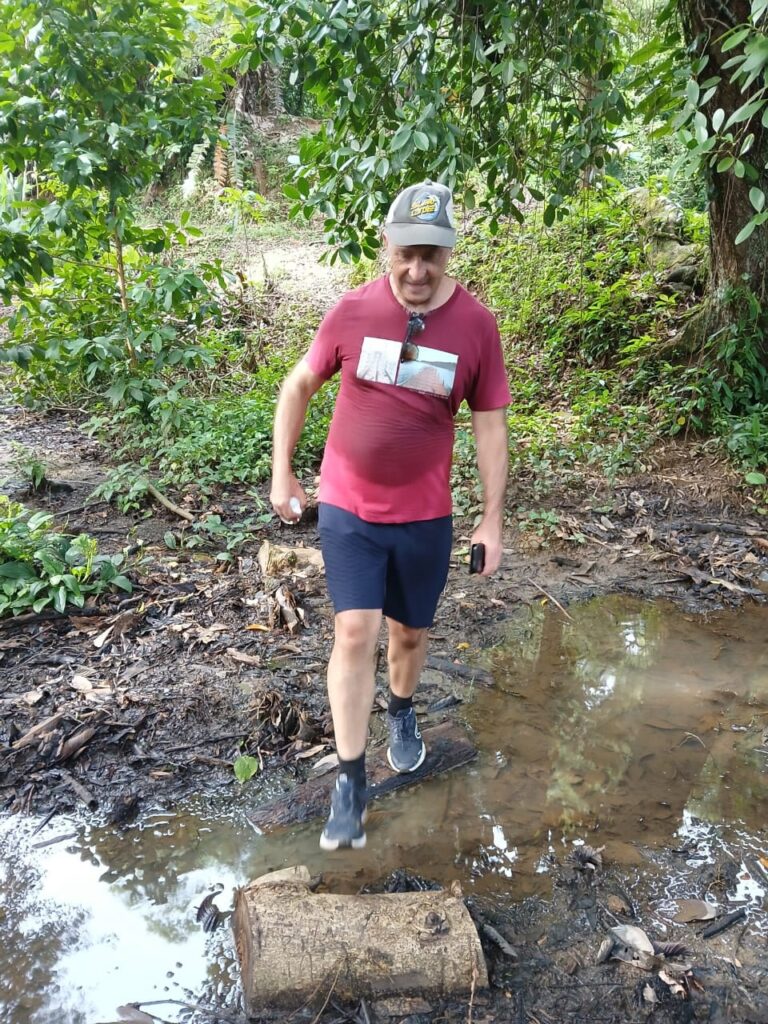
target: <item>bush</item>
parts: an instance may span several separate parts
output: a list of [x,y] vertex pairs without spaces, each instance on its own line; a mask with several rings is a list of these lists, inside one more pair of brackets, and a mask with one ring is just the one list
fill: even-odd
[[30,610],[36,613],[50,605],[58,612],[63,612],[69,603],[81,609],[87,596],[99,594],[112,587],[131,592],[132,586],[128,578],[118,572],[125,558],[122,554],[110,555],[98,554],[97,541],[85,534],[74,536],[57,533],[53,528],[53,515],[41,512],[34,512],[0,494],[0,615],[17,615]]

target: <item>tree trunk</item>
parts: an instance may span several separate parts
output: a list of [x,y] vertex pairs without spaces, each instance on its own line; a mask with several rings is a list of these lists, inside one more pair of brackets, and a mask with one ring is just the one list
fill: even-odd
[[[758,226],[747,240],[736,246],[734,239],[756,211],[749,200],[750,188],[756,185],[765,187],[765,178],[758,182],[736,177],[732,168],[720,174],[713,168],[708,168],[711,272],[708,298],[712,313],[722,306],[723,297],[731,289],[749,288],[764,304],[767,295],[766,270],[768,263],[768,221]],[[705,109],[710,124],[714,111],[721,107],[727,123],[728,116],[757,94],[761,87],[760,76],[746,92],[742,92],[738,83],[731,83],[732,68],[723,70],[723,64],[739,52],[738,48],[723,54],[719,41],[726,31],[747,22],[750,12],[750,0],[680,0],[679,6],[687,45],[695,55],[708,55],[709,63],[699,77],[704,80],[719,74],[721,80]],[[734,133],[740,140],[754,132],[755,140],[745,159],[762,171],[768,162],[768,130],[763,126],[760,111],[751,120],[734,126]]]
[[254,1017],[268,1007],[297,1007],[330,999],[383,998],[399,994],[448,997],[469,994],[489,984],[480,939],[459,890],[351,895],[312,892],[309,887],[309,871],[303,866],[261,877],[237,892],[233,924],[247,1012]]

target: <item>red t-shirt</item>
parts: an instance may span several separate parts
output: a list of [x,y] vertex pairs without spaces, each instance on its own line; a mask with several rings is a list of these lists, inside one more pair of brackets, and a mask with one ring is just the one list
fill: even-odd
[[346,294],[325,317],[305,358],[310,370],[327,380],[341,369],[341,383],[321,468],[319,501],[342,507],[368,522],[393,523],[419,521],[450,515],[452,508],[450,481],[455,413],[464,398],[474,412],[506,407],[510,398],[498,329],[492,313],[458,284],[445,304],[423,315],[425,328],[411,340],[419,349],[414,361],[399,361],[409,315],[396,299],[387,275]]

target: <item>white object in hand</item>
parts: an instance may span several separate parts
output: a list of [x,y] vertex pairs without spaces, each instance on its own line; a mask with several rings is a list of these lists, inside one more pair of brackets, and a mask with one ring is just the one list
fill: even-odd
[[301,505],[299,499],[294,496],[289,499],[289,506],[292,512],[297,516],[301,517]]

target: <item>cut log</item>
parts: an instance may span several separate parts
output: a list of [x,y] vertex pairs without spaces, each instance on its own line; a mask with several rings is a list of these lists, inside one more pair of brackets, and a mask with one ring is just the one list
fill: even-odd
[[391,894],[341,895],[311,892],[308,886],[309,873],[304,866],[291,869],[293,876],[286,878],[283,871],[257,879],[237,892],[233,924],[247,1012],[252,1017],[271,1007],[295,1008],[315,1001],[321,1004],[332,996],[342,1000],[387,997],[401,994],[440,997],[467,995],[489,984],[479,936],[459,892],[445,890]]
[[[427,749],[425,761],[416,771],[406,774],[394,774],[386,759],[386,747],[381,747],[373,751],[368,760],[368,802],[385,794],[469,763],[477,756],[477,751],[462,728],[454,723],[448,722],[423,731],[423,736]],[[307,780],[286,796],[263,806],[249,815],[249,821],[258,831],[267,833],[277,829],[311,820],[327,813],[332,789],[335,784],[335,772],[320,778]]]

